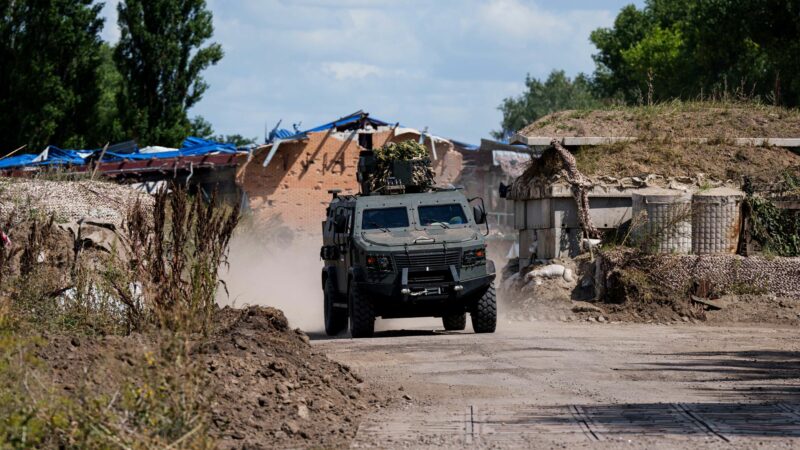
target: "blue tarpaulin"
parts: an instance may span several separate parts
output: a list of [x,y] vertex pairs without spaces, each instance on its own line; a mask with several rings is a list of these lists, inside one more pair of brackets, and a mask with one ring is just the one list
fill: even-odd
[[284,129],[274,130],[275,134],[271,133],[269,142],[273,142],[276,138],[280,140],[291,140],[302,139],[309,133],[323,131],[357,122],[363,119],[368,123],[374,126],[387,126],[393,124],[370,117],[367,113],[361,111],[343,117],[332,122],[299,132],[293,132]]
[[174,158],[184,156],[197,156],[215,153],[231,154],[237,152],[237,147],[232,144],[224,144],[195,137],[190,137],[184,140],[181,148],[173,151],[169,151],[153,153],[141,153],[137,152],[122,154],[107,152],[102,161],[135,160],[161,159]]
[[32,164],[37,155],[29,154],[21,154],[23,155],[14,156],[10,157],[0,160],[0,169],[10,168],[24,166]]
[[[278,128],[280,122],[276,126],[269,134],[267,144],[277,141],[285,141],[298,140],[306,138],[308,133],[324,131],[350,124],[363,120],[367,123],[375,127],[396,125],[401,126],[399,123],[395,124],[370,117],[369,114],[362,111],[357,112],[328,123],[309,129],[299,132],[294,132],[284,129]],[[458,148],[466,150],[475,151],[479,150],[479,146],[448,139]],[[265,163],[271,158],[268,157]],[[430,136],[426,132],[425,136]]]
[[[165,159],[186,156],[199,156],[209,154],[232,154],[237,153],[237,147],[232,144],[225,144],[195,137],[187,137],[179,150],[148,153],[141,153],[138,148],[132,153],[116,153],[107,151],[101,160],[104,162],[109,162],[127,160]],[[50,145],[42,155],[26,154],[0,159],[0,169],[5,169],[29,166],[76,165],[82,165],[86,163],[86,158],[100,155],[103,149],[85,150],[67,150],[58,148]],[[34,161],[41,156],[40,161]]]

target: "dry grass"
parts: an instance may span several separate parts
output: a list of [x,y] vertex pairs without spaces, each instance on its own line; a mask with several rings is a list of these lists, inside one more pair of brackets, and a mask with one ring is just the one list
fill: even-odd
[[[32,211],[16,211],[0,222],[12,236],[12,247],[0,246],[0,448],[211,448],[214,442],[208,435],[209,405],[205,388],[205,373],[190,354],[188,342],[209,331],[219,281],[216,270],[226,261],[226,251],[238,221],[238,209],[223,207],[190,197],[184,190],[176,189],[171,194],[159,193],[152,211],[139,203],[130,211],[119,240],[125,251],[106,252],[77,245],[57,227],[52,216],[44,218]],[[65,340],[75,349],[77,336],[88,336],[92,342],[105,335],[124,335],[146,332],[148,347],[135,346],[131,340],[122,341],[133,348],[121,352],[128,364],[100,368],[108,379],[101,391],[87,380],[65,391],[53,371],[39,358],[43,351]],[[106,349],[101,338],[98,349],[85,353],[93,362]]]
[[800,137],[800,110],[777,107],[749,101],[680,101],[676,100],[647,106],[624,106],[614,105],[600,109],[580,111],[563,111],[551,114],[540,119],[519,131],[524,136],[627,136],[658,141],[673,141],[683,138],[709,138],[719,142],[738,137]]

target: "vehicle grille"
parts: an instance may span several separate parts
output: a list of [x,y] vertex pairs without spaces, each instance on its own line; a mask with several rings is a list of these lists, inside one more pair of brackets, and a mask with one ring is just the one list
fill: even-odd
[[413,270],[422,270],[447,267],[451,265],[455,265],[460,268],[461,262],[461,255],[460,250],[448,250],[446,253],[442,251],[424,252],[412,252],[393,255],[398,269],[406,268]]
[[437,283],[446,281],[450,278],[448,273],[440,271],[438,272],[420,272],[412,273],[409,277],[409,283]]

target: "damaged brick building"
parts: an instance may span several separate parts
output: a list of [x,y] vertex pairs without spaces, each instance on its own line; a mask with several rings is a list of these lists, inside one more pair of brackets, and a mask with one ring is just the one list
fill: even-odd
[[286,225],[300,232],[317,232],[330,196],[327,191],[331,189],[341,189],[344,194],[358,193],[357,165],[360,152],[368,148],[379,147],[391,142],[411,140],[421,141],[429,149],[438,184],[455,184],[461,174],[463,161],[462,152],[469,149],[467,145],[413,129],[375,119],[362,110],[334,121],[302,132],[292,133],[284,131],[276,134],[267,144],[256,149],[245,164],[240,168],[240,182],[249,197],[249,203],[256,219],[265,220],[277,216]]

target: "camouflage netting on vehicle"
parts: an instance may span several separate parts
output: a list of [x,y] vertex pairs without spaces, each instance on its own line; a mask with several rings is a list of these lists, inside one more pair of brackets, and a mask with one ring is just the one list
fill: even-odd
[[429,158],[428,149],[418,142],[409,140],[397,143],[390,143],[374,150],[377,164],[376,170],[372,173],[367,174],[370,191],[376,191],[387,185],[389,177],[396,177],[394,165],[398,162],[409,162],[411,167],[411,179],[409,184],[418,188],[423,189],[434,185],[434,175]]

